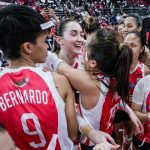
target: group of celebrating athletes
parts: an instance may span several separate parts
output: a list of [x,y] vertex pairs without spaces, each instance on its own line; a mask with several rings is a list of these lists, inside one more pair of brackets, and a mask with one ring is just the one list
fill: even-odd
[[[79,23],[74,20],[67,19],[60,22],[56,27],[56,32],[55,39],[59,48],[56,46],[57,50],[53,53],[47,50],[48,46],[46,40],[52,24],[51,21],[46,21],[43,16],[31,8],[22,5],[10,5],[0,10],[0,47],[8,61],[9,66],[0,68],[0,126],[9,133],[17,147],[22,150],[38,149],[43,150],[47,149],[52,150],[100,150],[121,149],[126,150],[131,149],[146,150],[150,149],[150,83],[150,74],[149,76],[150,58],[149,48],[150,42],[150,19],[148,18],[149,27],[143,28],[140,18],[135,15],[129,15],[124,21],[121,31],[117,32],[116,30],[108,28],[98,29],[87,35],[85,41],[83,30]],[[144,39],[142,35],[146,35]]]

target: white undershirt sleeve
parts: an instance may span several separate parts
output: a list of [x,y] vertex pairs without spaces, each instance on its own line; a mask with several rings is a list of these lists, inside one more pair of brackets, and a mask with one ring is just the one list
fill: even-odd
[[142,105],[144,102],[145,93],[144,88],[144,81],[143,83],[141,79],[137,84],[135,88],[133,93],[132,102],[136,103],[137,104]]

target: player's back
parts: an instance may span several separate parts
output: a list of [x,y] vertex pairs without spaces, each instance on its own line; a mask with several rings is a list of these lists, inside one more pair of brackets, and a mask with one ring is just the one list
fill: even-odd
[[54,149],[58,150],[63,149],[67,149],[68,150],[72,149],[72,143],[68,137],[65,113],[64,112],[64,103],[58,93],[56,89],[52,78],[50,72],[43,72],[41,68],[24,67],[19,69],[11,69],[3,68],[0,73],[0,84],[1,82],[0,91],[0,122],[13,138],[16,144],[19,148],[27,150],[28,149],[38,149],[42,150],[47,149],[53,150]]

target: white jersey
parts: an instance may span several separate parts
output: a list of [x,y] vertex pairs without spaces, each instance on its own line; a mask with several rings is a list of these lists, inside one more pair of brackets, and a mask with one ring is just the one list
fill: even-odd
[[[115,116],[116,112],[120,105],[120,98],[117,93],[113,93],[103,84],[101,84],[101,90],[99,99],[95,107],[90,110],[85,110],[82,105],[82,101],[80,97],[80,109],[82,117],[90,124],[92,128],[99,131],[99,130],[107,133],[111,135],[112,135],[113,127],[113,120]],[[81,140],[81,144],[82,143],[88,146],[92,146],[95,144],[86,137],[84,135]],[[108,82],[106,83],[114,84],[113,79],[105,78]]]
[[[138,81],[138,82],[134,90],[133,95],[132,101],[137,104],[142,105],[142,109],[141,112],[145,114],[145,113],[149,113],[150,111],[150,75],[148,75],[146,76]],[[137,138],[142,141],[144,140],[145,141],[148,143],[150,143],[150,122],[145,122],[144,125],[144,134],[140,136],[137,135]]]
[[[76,69],[80,69],[84,70],[84,63],[83,56],[81,55],[76,55],[75,60],[74,58],[74,62],[72,66],[72,67]],[[45,63],[41,64],[36,64],[36,67],[44,67],[45,65],[51,68],[51,56],[50,58],[51,52],[48,51],[48,55]]]

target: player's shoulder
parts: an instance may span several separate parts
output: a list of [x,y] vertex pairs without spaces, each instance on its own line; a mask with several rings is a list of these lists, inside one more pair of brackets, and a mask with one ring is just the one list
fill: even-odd
[[150,73],[150,68],[146,65],[144,65],[144,73],[145,75],[149,75]]
[[64,101],[65,99],[66,95],[68,92],[70,88],[69,82],[65,76],[63,75],[61,75],[55,72],[54,72],[52,73],[51,74],[51,75],[53,79],[55,85],[58,92],[62,98]]
[[51,74],[53,78],[53,79],[58,80],[62,79],[63,80],[67,80],[67,78],[63,75],[60,74],[56,72],[51,72]]
[[150,84],[146,84],[150,82],[150,74],[148,75],[147,75],[139,80],[137,84],[137,86],[139,86],[143,88],[143,90],[145,86],[146,87]]
[[53,79],[55,83],[59,83],[59,85],[64,85],[68,83],[69,82],[67,78],[63,75],[59,74],[56,72],[52,72],[51,74]]

